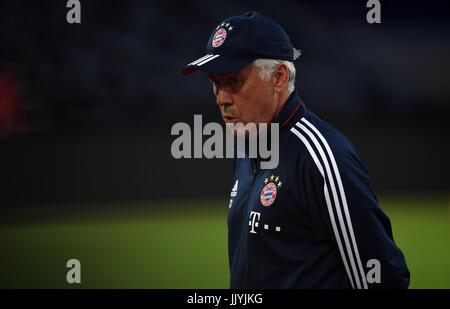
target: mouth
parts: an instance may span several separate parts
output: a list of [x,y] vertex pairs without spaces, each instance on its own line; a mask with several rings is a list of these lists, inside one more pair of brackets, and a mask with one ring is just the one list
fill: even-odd
[[233,117],[229,115],[223,115],[223,119],[225,123],[236,123],[238,119],[235,117]]

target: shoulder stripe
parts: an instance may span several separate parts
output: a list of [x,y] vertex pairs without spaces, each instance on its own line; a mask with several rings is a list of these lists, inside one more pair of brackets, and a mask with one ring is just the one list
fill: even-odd
[[320,139],[325,147],[331,161],[341,197],[342,203],[343,208],[346,220],[349,230],[350,237],[352,242],[353,248],[361,277],[363,283],[363,287],[366,289],[368,288],[365,274],[362,265],[353,229],[353,227],[348,207],[345,193],[340,174],[334,155],[330,148],[328,143],[322,134],[307,120],[304,117],[300,120],[304,123],[314,131]]
[[323,168],[316,155],[310,144],[302,134],[297,130],[293,127],[292,129],[291,127],[291,132],[292,132],[300,138],[300,139],[305,145],[313,159],[321,174],[324,178],[324,172]]
[[[291,130],[305,145],[322,175],[324,179],[324,195],[337,244],[348,276],[353,287],[353,278],[354,278],[358,289],[363,288],[367,288],[367,284],[356,243],[353,230],[344,190],[338,168],[333,154],[327,142],[321,133],[308,121],[305,118],[301,118],[302,123],[298,122]],[[315,150],[307,140],[306,136],[310,139],[315,148]],[[340,235],[342,235],[345,246],[345,253],[341,239]],[[329,187],[331,190],[333,200],[330,199]],[[350,263],[352,272],[350,272],[347,257]],[[342,212],[339,196],[341,199],[343,211]],[[323,164],[319,161],[317,151]],[[335,224],[338,220],[339,225]],[[336,212],[337,220],[335,217]]]
[[[339,223],[340,230],[344,239],[345,246],[348,257],[352,268],[356,283],[357,289],[361,288],[359,277],[357,272],[355,264],[346,227],[344,221],[337,193],[337,189],[330,169],[330,165],[328,159],[325,154],[322,147],[316,137],[312,134],[310,130],[303,125],[297,121],[296,126],[298,127],[309,136],[309,137],[313,142],[321,157],[326,169],[326,174],[332,193],[335,208]],[[330,218],[332,216],[330,213]]]
[[[347,261],[346,255],[345,255],[341,240],[337,227],[330,199],[326,181],[324,182],[324,193],[327,206],[333,230],[336,240],[346,271],[351,283],[351,284],[354,289],[354,285]],[[309,152],[321,174],[324,179],[325,180],[324,170],[322,166],[310,144],[303,134],[298,131],[295,127],[292,127],[290,131],[296,135],[304,144]]]

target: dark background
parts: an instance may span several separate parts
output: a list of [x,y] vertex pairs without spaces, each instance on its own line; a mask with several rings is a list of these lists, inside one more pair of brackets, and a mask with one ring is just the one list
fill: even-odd
[[169,148],[175,137],[169,134],[173,123],[181,121],[193,124],[193,114],[202,114],[204,123],[221,119],[206,75],[180,76],[184,65],[202,56],[211,31],[225,18],[255,10],[272,17],[284,27],[295,46],[304,52],[296,62],[297,76],[296,86],[302,99],[310,109],[347,135],[367,162],[377,194],[448,194],[449,183],[450,39],[449,4],[430,1],[407,2],[381,1],[381,24],[367,24],[366,19],[366,1],[157,1],[81,1],[81,24],[67,24],[66,19],[66,1],[0,1],[0,72],[7,74],[17,89],[17,111],[3,119],[4,126],[0,135],[0,207],[3,221],[7,220],[9,211],[42,205],[90,205],[94,202],[112,202],[217,197],[226,198],[231,188],[231,160],[173,159]]

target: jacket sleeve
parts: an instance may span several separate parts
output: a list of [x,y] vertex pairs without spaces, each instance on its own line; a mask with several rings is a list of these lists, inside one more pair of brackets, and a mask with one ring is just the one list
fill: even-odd
[[324,140],[315,148],[312,142],[309,151],[312,155],[303,168],[302,180],[306,187],[306,194],[313,220],[320,226],[326,236],[336,247],[344,265],[351,284],[355,288],[408,288],[410,275],[403,254],[394,241],[389,217],[379,207],[366,167],[357,152],[349,142],[329,144]]

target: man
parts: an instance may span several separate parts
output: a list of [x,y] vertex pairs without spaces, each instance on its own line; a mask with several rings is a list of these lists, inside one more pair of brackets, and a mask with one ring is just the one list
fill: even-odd
[[187,65],[183,70],[184,75],[200,70],[208,72],[225,123],[279,123],[279,165],[271,170],[260,169],[259,158],[234,158],[234,175],[228,219],[229,239],[230,288],[407,288],[409,284],[409,274],[403,254],[394,242],[389,219],[380,209],[365,165],[351,143],[337,130],[312,113],[299,98],[294,86],[295,76],[294,60],[299,56],[282,27],[271,19],[256,12],[226,19],[215,28],[207,44],[207,55]]

